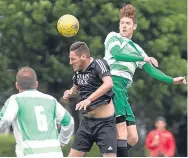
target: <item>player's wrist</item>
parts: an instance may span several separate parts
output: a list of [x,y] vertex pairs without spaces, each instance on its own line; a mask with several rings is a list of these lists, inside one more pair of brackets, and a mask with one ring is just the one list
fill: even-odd
[[88,97],[87,100],[91,102],[90,103],[92,102],[92,98],[90,97]]

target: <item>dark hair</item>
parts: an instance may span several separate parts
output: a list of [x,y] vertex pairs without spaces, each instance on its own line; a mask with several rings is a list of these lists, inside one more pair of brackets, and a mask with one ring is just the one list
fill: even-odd
[[26,66],[21,68],[20,68],[16,76],[16,80],[21,90],[35,89],[33,88],[35,88],[36,80],[37,82],[37,77],[35,71],[31,68]]
[[164,117],[160,116],[158,116],[155,121],[156,122],[161,121],[166,122],[166,119]]
[[76,54],[80,56],[84,53],[89,56],[90,56],[90,51],[86,43],[84,42],[78,41],[74,43],[73,43],[70,48],[70,51],[75,51]]
[[120,9],[120,19],[124,17],[128,17],[132,19],[135,25],[136,23],[136,10],[134,6],[130,4],[125,5],[123,8]]

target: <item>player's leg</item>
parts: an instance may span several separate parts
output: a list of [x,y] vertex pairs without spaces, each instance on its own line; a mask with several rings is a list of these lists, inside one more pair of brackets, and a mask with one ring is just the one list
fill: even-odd
[[79,151],[71,148],[70,152],[68,156],[69,157],[84,157],[85,153],[86,152]]
[[114,104],[115,108],[116,123],[117,131],[117,157],[126,157],[128,156],[127,145],[127,128],[125,114],[126,116],[126,109],[125,107],[127,103],[127,99],[125,95],[126,91],[125,89],[126,85],[123,78],[116,76],[112,76],[113,81],[114,85],[113,87],[113,91],[115,94],[114,98],[113,99]]
[[96,143],[98,146],[100,150],[101,155],[104,157],[116,157],[117,149],[116,129],[116,127],[115,117],[111,116],[107,118],[102,118],[96,119],[95,128],[93,132],[94,132],[94,136]]
[[116,121],[117,137],[117,157],[128,157],[127,142],[127,127],[126,123],[125,118],[124,116],[118,116],[120,117],[116,117]]
[[88,125],[92,123],[88,122],[89,120],[85,117],[84,117],[81,123],[77,132],[76,133],[74,141],[72,147],[68,156],[69,157],[83,157],[87,151],[88,152],[89,152],[93,144],[92,136],[92,132],[90,127]]
[[[136,125],[135,117],[133,112],[129,103],[127,102],[126,107],[126,116],[127,132],[127,148],[129,149],[136,144],[137,144],[138,140],[138,135]],[[128,101],[128,96],[126,93],[127,97],[127,99]]]
[[135,117],[131,107],[129,103],[128,102],[128,95],[126,89],[125,90],[125,96],[124,94],[126,102],[125,106],[126,112],[125,119],[126,117],[127,131],[127,149],[129,149],[136,144],[137,144],[138,140],[138,135],[136,125]]
[[134,119],[129,119],[129,120],[128,122],[127,120],[127,131],[128,135],[127,138],[128,146],[127,146],[129,150],[132,146],[133,146],[137,144],[139,138],[138,137],[137,128],[135,122],[135,121],[129,121],[131,120],[132,120]]

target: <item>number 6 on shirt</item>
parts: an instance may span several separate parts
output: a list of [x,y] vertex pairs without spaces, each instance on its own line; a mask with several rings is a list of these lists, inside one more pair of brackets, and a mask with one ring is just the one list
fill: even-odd
[[41,106],[37,106],[33,107],[35,108],[35,113],[38,129],[39,131],[43,132],[48,130],[47,118],[45,114],[44,113],[44,107],[40,105]]

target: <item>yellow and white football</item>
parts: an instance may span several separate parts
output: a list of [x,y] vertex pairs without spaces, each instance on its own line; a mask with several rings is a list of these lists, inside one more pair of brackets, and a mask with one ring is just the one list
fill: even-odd
[[58,21],[57,24],[57,28],[59,33],[64,36],[67,37],[71,37],[77,34],[77,33],[79,29],[79,23],[78,19],[75,16],[68,14],[61,16]]

